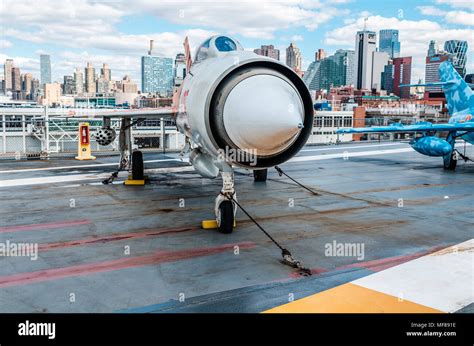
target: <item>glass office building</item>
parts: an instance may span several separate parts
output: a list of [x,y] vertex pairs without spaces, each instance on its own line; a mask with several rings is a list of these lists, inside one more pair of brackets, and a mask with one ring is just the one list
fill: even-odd
[[40,56],[40,74],[41,84],[47,84],[51,83],[51,66],[50,55],[47,55],[43,54],[41,55]]
[[396,58],[400,56],[400,51],[399,32],[398,30],[390,29],[380,30],[379,37],[379,51],[388,53],[391,59]]
[[465,76],[466,72],[466,65],[468,45],[467,41],[455,40],[447,40],[444,45],[444,49],[446,52],[451,54],[453,64],[458,73],[463,77]]
[[169,97],[172,95],[173,87],[173,58],[168,58],[149,55],[145,56],[142,56],[141,65],[142,89],[142,93],[156,93],[164,97]]

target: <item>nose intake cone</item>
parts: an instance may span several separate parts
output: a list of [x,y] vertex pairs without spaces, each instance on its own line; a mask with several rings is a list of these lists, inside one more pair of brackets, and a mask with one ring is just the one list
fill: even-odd
[[223,111],[223,121],[225,129],[231,141],[241,149],[246,151],[250,150],[260,156],[268,156],[277,154],[283,151],[291,145],[303,127],[304,117],[304,108],[303,103],[296,88],[287,81],[274,75],[259,74],[247,78],[238,83],[231,91],[226,99]]

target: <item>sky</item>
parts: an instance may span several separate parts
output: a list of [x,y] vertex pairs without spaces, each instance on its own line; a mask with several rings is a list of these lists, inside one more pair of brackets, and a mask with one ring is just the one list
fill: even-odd
[[112,79],[119,79],[129,74],[136,83],[140,83],[140,57],[147,54],[150,38],[155,40],[155,54],[171,57],[182,51],[184,38],[188,35],[192,51],[209,36],[216,33],[228,35],[237,39],[247,49],[254,49],[263,44],[272,44],[280,49],[281,61],[285,59],[285,48],[293,41],[301,49],[304,69],[314,60],[314,53],[321,47],[330,55],[338,49],[354,49],[356,32],[366,25],[368,30],[399,29],[399,37],[401,44],[401,56],[413,56],[412,83],[424,78],[425,58],[430,40],[436,40],[441,49],[447,39],[459,39],[469,41],[467,72],[474,73],[474,0],[236,0],[7,0],[0,0],[0,50],[1,76],[5,59],[12,58],[23,73],[30,72],[39,79],[39,54],[51,54],[53,80],[61,82],[64,75],[72,75],[76,67],[83,69],[87,62],[91,62],[98,72],[103,63],[108,63],[112,71]]

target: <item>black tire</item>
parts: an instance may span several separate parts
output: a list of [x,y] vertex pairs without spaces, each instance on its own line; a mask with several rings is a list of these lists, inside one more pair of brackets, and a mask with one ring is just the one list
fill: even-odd
[[444,168],[445,170],[449,170],[454,171],[456,168],[457,164],[457,160],[454,160],[454,152],[448,157],[443,159],[444,161]]
[[217,230],[221,233],[228,234],[232,233],[234,225],[234,210],[233,203],[227,200],[222,202],[221,203],[219,207],[220,213],[220,224]]
[[268,169],[262,169],[260,170],[253,170],[254,181],[257,182],[266,182],[267,178]]
[[143,180],[144,178],[144,170],[143,155],[141,151],[134,151],[132,154],[132,180]]

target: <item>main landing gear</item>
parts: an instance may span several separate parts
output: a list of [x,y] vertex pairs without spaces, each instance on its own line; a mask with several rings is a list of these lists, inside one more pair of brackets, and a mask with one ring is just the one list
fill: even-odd
[[259,170],[253,170],[254,182],[266,182],[267,178],[268,169],[263,169]]
[[[137,184],[133,184],[133,182],[143,182],[144,178],[144,171],[143,154],[139,151],[132,151],[131,130],[132,126],[142,121],[144,119],[139,119],[136,121],[132,122],[130,118],[122,118],[119,136],[119,142],[120,158],[119,165],[116,171],[111,174],[109,178],[103,180],[103,184],[110,184],[117,178],[120,171],[127,170],[131,173],[131,179],[128,180],[130,185],[143,185],[143,183]],[[104,119],[104,123],[110,124],[110,119]]]

